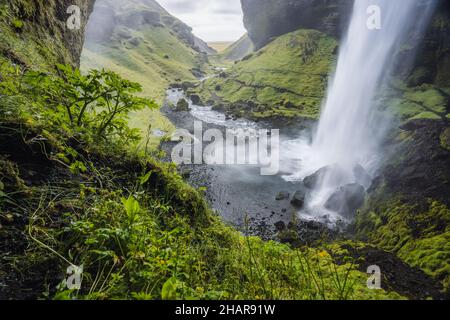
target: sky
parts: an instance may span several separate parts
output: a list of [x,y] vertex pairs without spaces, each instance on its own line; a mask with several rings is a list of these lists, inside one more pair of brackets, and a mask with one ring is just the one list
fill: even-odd
[[193,33],[206,42],[225,41],[236,41],[246,33],[243,23],[243,15],[240,0],[157,0],[157,2],[165,8],[168,12],[181,20],[193,28]]

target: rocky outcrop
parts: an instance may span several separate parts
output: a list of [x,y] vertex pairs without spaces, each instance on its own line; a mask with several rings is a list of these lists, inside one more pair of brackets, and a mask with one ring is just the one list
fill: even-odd
[[[75,65],[79,65],[81,53],[84,41],[85,27],[94,6],[95,0],[63,0],[59,1],[51,0],[43,2],[39,1],[28,1],[12,0],[7,2],[0,20],[0,55],[5,57],[14,62],[26,66],[47,66],[51,68],[56,63],[63,63]],[[73,12],[67,10],[74,5],[80,9],[80,28],[69,28],[67,22]],[[26,37],[16,36],[25,33]]]
[[353,2],[352,0],[324,0],[320,1],[314,0],[241,0],[244,14],[244,22],[248,32],[249,36],[258,50],[268,43],[270,39],[299,29],[314,29],[319,30],[333,36],[339,37],[343,32],[346,26]]
[[187,45],[198,52],[207,53],[214,53],[214,50],[209,47],[206,43],[196,37],[192,32],[192,28],[187,25],[178,19],[172,16],[154,0],[132,0],[128,1],[122,0],[98,0],[93,14],[88,27],[87,38],[87,42],[91,44],[96,43],[108,43],[116,32],[120,37],[124,35],[130,34],[134,31],[140,32],[149,26],[167,28],[177,36],[182,41]]

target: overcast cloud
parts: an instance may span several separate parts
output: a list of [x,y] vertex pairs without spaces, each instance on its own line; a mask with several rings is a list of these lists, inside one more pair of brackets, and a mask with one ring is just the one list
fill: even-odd
[[167,11],[192,27],[195,35],[208,42],[217,41],[234,41],[239,39],[246,31],[243,24],[243,15],[240,0],[157,0]]

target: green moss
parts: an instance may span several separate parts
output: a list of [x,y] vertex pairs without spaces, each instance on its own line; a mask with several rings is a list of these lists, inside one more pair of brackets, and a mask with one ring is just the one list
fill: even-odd
[[439,88],[432,85],[423,85],[418,87],[408,88],[404,83],[398,82],[394,82],[396,89],[389,91],[387,89],[387,94],[382,104],[387,106],[387,110],[396,116],[403,120],[416,119],[432,119],[437,120],[445,118],[447,114],[446,108],[447,110],[448,97],[446,97],[445,89]]
[[[215,97],[221,99],[227,109],[232,110],[230,104],[241,102],[251,102],[252,107],[244,112],[247,117],[262,118],[275,116],[317,118],[319,114],[321,104],[327,85],[327,78],[334,61],[337,42],[333,39],[317,31],[307,30],[300,30],[279,37],[257,52],[239,62],[228,71],[218,77],[207,80],[200,89],[200,94],[205,97],[205,101]],[[215,89],[220,86],[220,90]]]
[[445,149],[449,150],[450,152],[450,127],[448,128],[447,128],[442,132],[440,136],[441,146]]
[[443,204],[430,200],[428,209],[419,211],[415,206],[394,200],[383,205],[376,213],[372,211],[363,212],[358,215],[356,222],[356,227],[359,237],[396,254],[410,265],[420,268],[443,283],[445,290],[450,290],[450,248],[448,244],[450,235],[450,209]]

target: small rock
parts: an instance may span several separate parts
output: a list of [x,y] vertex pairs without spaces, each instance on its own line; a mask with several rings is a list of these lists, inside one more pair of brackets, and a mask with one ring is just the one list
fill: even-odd
[[278,232],[284,231],[286,229],[286,225],[285,222],[281,221],[279,221],[274,224]]
[[183,169],[181,172],[181,176],[185,179],[189,179],[191,175],[192,171],[193,170],[187,169]]
[[290,195],[290,193],[286,191],[282,191],[279,193],[278,194],[275,199],[277,200],[275,201],[279,201],[289,199]]
[[178,112],[186,112],[190,111],[189,103],[183,98],[178,101],[175,111]]
[[200,105],[201,107],[202,103],[200,96],[199,96],[196,94],[192,94],[190,97],[191,100],[193,104],[198,105]]

